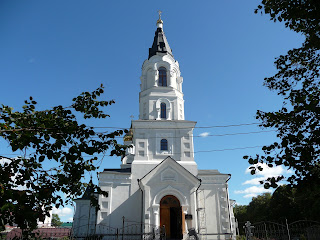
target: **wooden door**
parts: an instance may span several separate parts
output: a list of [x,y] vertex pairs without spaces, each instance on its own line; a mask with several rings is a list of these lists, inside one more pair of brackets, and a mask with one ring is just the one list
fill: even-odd
[[170,207],[164,206],[165,207],[160,207],[160,227],[166,226],[165,227],[166,234],[169,239],[170,235]]
[[177,239],[182,237],[182,213],[180,203],[178,199],[174,196],[172,195],[168,195],[164,197],[163,197],[160,202],[160,225],[161,227],[165,226],[166,234],[167,238],[177,238]]

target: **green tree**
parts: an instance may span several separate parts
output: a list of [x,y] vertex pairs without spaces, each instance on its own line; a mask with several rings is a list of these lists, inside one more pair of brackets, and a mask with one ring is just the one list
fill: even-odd
[[61,226],[63,222],[62,223],[58,214],[52,214],[52,218],[51,225],[57,227]]
[[[252,157],[244,156],[245,159],[249,159],[250,166],[252,175],[264,169],[260,166],[255,165],[258,163],[266,163],[270,167],[282,165],[293,170],[293,174],[287,179],[291,186],[296,186],[305,182],[319,182],[320,176],[320,167],[319,163],[320,155],[320,84],[319,80],[320,60],[320,1],[316,0],[263,0],[256,10],[262,14],[269,14],[272,21],[284,22],[285,26],[298,33],[304,36],[305,40],[301,47],[289,50],[286,55],[282,55],[276,59],[275,64],[278,71],[274,76],[265,78],[264,85],[271,90],[283,97],[283,105],[280,110],[273,112],[264,112],[258,109],[256,118],[262,121],[260,126],[264,128],[273,128],[277,130],[277,136],[280,140],[262,148],[264,154]],[[285,177],[282,176],[278,177],[271,177],[262,182],[265,188],[276,187],[279,185],[276,183]]]
[[243,223],[249,220],[248,216],[247,211],[248,206],[246,205],[235,205],[233,209],[234,213],[235,216],[238,222],[242,222]]
[[295,201],[298,206],[299,206],[299,210],[304,219],[317,221],[319,220],[320,204],[320,192],[319,183],[317,182],[309,182],[301,184],[296,190],[295,193]]
[[288,185],[282,185],[284,186],[279,186],[272,195],[270,203],[270,221],[274,221],[277,222],[282,221],[283,223],[286,218],[289,222],[293,222],[298,220],[302,220],[304,216],[301,215],[301,209],[300,211],[301,206],[297,203],[296,198],[296,189],[292,188]]
[[253,222],[266,221],[282,222],[286,219],[290,222],[301,220],[318,220],[318,214],[320,210],[320,192],[319,185],[313,184],[307,184],[302,187],[295,188],[288,185],[284,185],[280,186],[274,191],[272,195],[270,193],[266,193],[253,198],[249,205],[236,205],[234,209],[234,213],[239,223],[244,223],[247,221]]
[[247,211],[248,206],[246,205],[235,205],[233,209],[235,217],[236,218],[239,225],[239,229],[240,235],[244,235],[245,233],[243,226],[246,221],[249,221],[249,219]]
[[247,205],[236,205],[234,209],[234,214],[237,219],[239,223],[244,223],[247,221],[249,221],[253,223],[262,221],[266,221],[269,220],[270,214],[270,204],[272,196],[270,193],[263,193],[263,194],[256,196],[258,197],[253,197],[251,202]]
[[[126,146],[119,145],[114,137],[120,136],[127,131],[121,130],[111,132],[99,133],[93,128],[80,123],[77,119],[82,115],[81,121],[94,118],[108,118],[108,114],[104,113],[103,108],[115,102],[113,101],[98,101],[97,98],[104,92],[102,84],[98,89],[92,92],[85,92],[73,99],[73,103],[69,107],[57,106],[47,110],[37,111],[36,106],[37,102],[31,97],[26,101],[21,112],[15,111],[9,106],[1,105],[0,110],[0,136],[7,141],[13,152],[23,153],[21,157],[13,158],[1,157],[6,161],[2,161],[0,171],[0,225],[16,223],[23,231],[24,236],[37,227],[37,219],[44,221],[45,215],[49,216],[49,212],[54,204],[56,208],[66,203],[71,202],[73,198],[82,194],[85,186],[81,180],[86,172],[95,171],[98,167],[98,157],[94,154],[122,155]],[[94,190],[102,194],[107,194],[95,185]],[[66,200],[62,199],[61,194],[68,196]]]
[[264,194],[253,197],[251,202],[247,205],[236,205],[234,208],[234,214],[236,219],[237,219],[239,226],[239,231],[241,235],[245,234],[243,226],[248,220],[252,223],[258,223],[256,222],[266,221],[270,220],[270,212],[273,210],[270,208],[271,194],[269,193],[264,193]]
[[270,203],[270,220],[275,221],[282,221],[286,219],[290,222],[301,220],[318,220],[318,213],[320,210],[320,193],[319,184],[315,183],[306,182],[301,184],[297,187],[292,187],[288,185],[283,185],[278,187],[272,195]]
[[247,212],[249,220],[253,223],[262,221],[266,221],[269,220],[270,212],[270,206],[271,196],[273,196],[269,193],[263,193],[263,194],[256,196],[258,197],[253,197],[247,208]]

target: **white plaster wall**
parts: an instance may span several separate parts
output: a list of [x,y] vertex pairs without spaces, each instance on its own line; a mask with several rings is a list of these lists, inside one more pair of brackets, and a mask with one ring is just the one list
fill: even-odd
[[74,236],[79,237],[84,237],[88,235],[86,234],[92,234],[95,232],[96,214],[95,208],[90,206],[90,200],[85,200],[77,199],[79,200],[75,200],[76,204],[76,208],[74,217],[73,222],[73,232]]
[[[184,162],[194,162],[193,132],[195,122],[181,121],[146,121],[138,120],[136,121],[132,121],[133,131],[133,141],[135,148],[135,152],[134,161],[139,161],[143,160],[150,161],[158,161],[158,163],[163,160],[168,156],[170,156],[177,161],[181,161],[181,164],[184,165]],[[160,142],[162,138],[168,139],[168,151],[160,151]],[[198,174],[196,172],[192,171],[194,174]],[[187,164],[186,167],[191,166]]]
[[199,175],[198,177],[203,180],[200,188],[198,192],[198,197],[199,205],[201,205],[201,200],[204,196],[205,204],[205,212],[206,220],[205,220],[207,228],[206,230],[208,235],[206,239],[230,239],[230,235],[226,235],[225,233],[232,233],[230,222],[230,211],[228,199],[227,185],[226,181],[227,179],[226,175],[220,174],[222,175],[207,175],[203,176]]
[[[130,221],[141,222],[141,194],[138,190],[137,183],[133,182],[132,181],[132,177],[130,173],[123,173],[101,172],[99,178],[99,184],[103,191],[108,191],[108,198],[99,197],[100,210],[98,213],[98,218],[97,224],[102,226],[103,225],[108,226],[114,228],[121,228],[123,223],[123,216],[126,222]],[[108,202],[108,205],[106,209],[103,209],[103,202]],[[132,191],[132,183],[135,185]],[[105,218],[101,215],[105,214]]]
[[134,161],[132,165],[131,172],[132,170],[132,181],[131,190],[134,192],[139,190],[140,191],[139,187],[138,182],[137,180],[142,178],[143,177],[149,172],[156,167],[159,163],[158,161]]
[[149,120],[159,119],[158,118],[156,103],[158,101],[161,99],[167,100],[161,102],[170,102],[171,107],[171,111],[167,115],[171,117],[166,120],[184,120],[184,105],[183,94],[175,89],[168,87],[153,87],[140,93],[140,103],[139,105],[140,119]]

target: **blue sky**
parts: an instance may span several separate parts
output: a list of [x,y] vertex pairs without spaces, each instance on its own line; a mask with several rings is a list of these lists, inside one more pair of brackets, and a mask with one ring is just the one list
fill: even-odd
[[[276,94],[263,87],[263,78],[275,74],[274,59],[292,48],[300,46],[303,37],[284,28],[283,23],[273,23],[265,16],[253,13],[259,1],[253,0],[239,0],[220,1],[216,0],[190,1],[152,1],[148,0],[134,1],[103,1],[63,0],[49,1],[34,0],[24,1],[15,1],[3,0],[0,4],[0,79],[1,85],[0,102],[19,110],[28,96],[33,96],[38,103],[39,109],[43,109],[60,104],[69,106],[72,98],[84,91],[91,91],[103,83],[107,92],[102,96],[107,99],[115,99],[116,104],[107,109],[112,118],[101,121],[89,122],[94,126],[130,127],[131,116],[138,119],[138,97],[142,62],[148,57],[148,48],[151,47],[156,28],[157,10],[163,10],[164,30],[175,58],[180,64],[181,73],[184,78],[183,88],[186,120],[198,121],[197,127],[234,125],[258,122],[254,118],[257,109],[268,111],[276,110],[283,101]],[[261,148],[247,148],[268,144],[275,140],[275,132],[229,135],[225,134],[254,132],[264,130],[254,125],[231,127],[196,128],[194,132],[195,158],[200,169],[216,169],[224,173],[229,173],[233,176],[229,182],[230,198],[236,200],[238,204],[247,204],[254,194],[261,192],[261,188],[246,171],[249,165],[241,156],[259,153]],[[120,159],[114,157],[103,160],[101,169],[119,167]],[[1,142],[0,149],[1,155],[11,154],[6,142]],[[59,210],[63,221],[69,220],[72,212]],[[277,169],[271,172],[283,173],[285,169]],[[270,176],[270,171],[265,174],[257,177]],[[235,148],[246,148],[234,150],[222,150]]]

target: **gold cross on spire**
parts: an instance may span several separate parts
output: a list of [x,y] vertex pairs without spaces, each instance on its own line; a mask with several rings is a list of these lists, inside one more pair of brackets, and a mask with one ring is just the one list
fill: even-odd
[[158,10],[159,18],[157,21],[157,24],[161,23],[162,25],[163,22],[161,18],[162,11],[160,10]]
[[159,20],[161,20],[161,16],[162,12],[161,10],[158,10],[159,18]]

